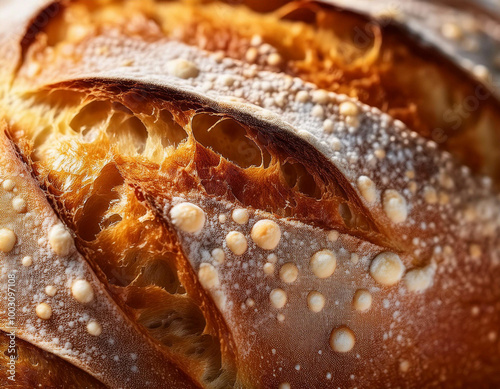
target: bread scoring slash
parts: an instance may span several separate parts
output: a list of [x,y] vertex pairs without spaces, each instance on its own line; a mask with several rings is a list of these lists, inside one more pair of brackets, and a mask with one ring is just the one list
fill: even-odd
[[[500,229],[498,100],[493,86],[468,73],[471,68],[438,39],[426,48],[422,24],[407,22],[432,5],[413,1],[388,15],[362,1],[349,3],[297,2],[261,6],[249,2],[236,6],[218,2],[102,1],[29,1],[21,5],[11,0],[0,5],[1,43],[9,55],[0,60],[2,129],[0,161],[0,255],[3,285],[13,273],[17,281],[16,323],[21,353],[45,361],[37,367],[21,360],[20,368],[28,384],[84,386],[89,382],[112,388],[166,387],[247,388],[280,388],[493,387],[500,384]],[[482,103],[458,122],[445,119],[451,107],[473,95]],[[44,380],[44,369],[55,371],[68,365],[67,373]],[[4,318],[8,309],[4,288],[0,305]],[[0,321],[2,332],[9,333],[9,322]],[[495,37],[484,33],[480,39],[494,41]],[[448,26],[444,38],[453,37]]]

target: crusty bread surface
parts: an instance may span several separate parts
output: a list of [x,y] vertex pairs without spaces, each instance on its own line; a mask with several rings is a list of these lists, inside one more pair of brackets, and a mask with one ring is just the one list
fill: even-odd
[[[0,251],[2,286],[16,278],[16,322],[9,321],[8,287],[0,291],[0,344],[9,344],[8,333],[16,327],[18,340],[18,384],[5,379],[7,389],[40,384],[50,387],[169,388],[493,388],[500,385],[500,105],[493,81],[497,73],[485,74],[460,59],[448,29],[445,43],[425,37],[434,25],[418,19],[425,11],[440,9],[449,20],[467,20],[468,15],[439,4],[413,1],[390,13],[363,2],[258,2],[94,0],[62,1],[1,2],[0,7],[0,43],[8,55],[0,59]],[[477,27],[476,32],[484,42],[495,42],[496,37]]]

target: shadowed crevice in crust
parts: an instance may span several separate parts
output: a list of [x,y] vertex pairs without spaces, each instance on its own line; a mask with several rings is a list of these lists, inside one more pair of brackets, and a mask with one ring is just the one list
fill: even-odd
[[[89,388],[102,389],[106,389],[107,387],[89,374],[58,357],[18,338],[15,339],[15,344],[14,353],[8,353],[11,338],[7,332],[0,331],[0,362],[2,366],[3,389],[10,389],[33,388],[37,387],[50,388],[61,387],[79,389]],[[7,372],[9,360],[11,356],[15,356],[15,380],[12,381],[8,379],[9,373]]]
[[35,15],[29,23],[25,32],[20,42],[21,51],[19,60],[15,70],[16,75],[26,59],[27,53],[31,46],[36,42],[38,35],[48,27],[62,12],[71,0],[58,0],[49,3]]

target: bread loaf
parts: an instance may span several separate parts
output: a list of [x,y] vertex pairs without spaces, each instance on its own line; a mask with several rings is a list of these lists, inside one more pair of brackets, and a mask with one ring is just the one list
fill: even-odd
[[[492,388],[500,386],[500,104],[492,58],[486,57],[498,42],[493,13],[417,1],[384,3],[360,1],[245,2],[132,0],[8,1],[0,3],[0,43],[6,54],[0,61],[0,180],[1,344],[7,349],[14,339],[18,359],[13,373],[5,371],[1,387],[120,388]],[[3,367],[10,361],[9,352],[0,354]]]

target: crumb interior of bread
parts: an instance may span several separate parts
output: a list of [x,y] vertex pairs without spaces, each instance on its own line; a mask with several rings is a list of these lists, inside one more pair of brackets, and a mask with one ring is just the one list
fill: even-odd
[[[268,8],[273,8],[273,12],[264,14],[251,11],[243,5],[235,6],[215,1],[185,1],[169,2],[149,0],[109,1],[78,1],[61,16],[60,21],[49,26],[47,33],[49,46],[62,47],[67,43],[76,42],[107,30],[117,29],[126,35],[152,41],[165,38],[177,40],[244,61],[255,63],[270,71],[280,71],[309,81],[326,90],[348,95],[379,109],[402,121],[419,134],[438,143],[439,147],[450,152],[462,163],[475,171],[500,180],[497,167],[500,162],[500,154],[493,145],[500,143],[500,133],[496,128],[500,118],[498,103],[485,88],[469,80],[444,59],[429,50],[421,49],[400,31],[394,28],[385,28],[360,16],[298,1],[278,7],[279,2],[270,2]],[[278,64],[268,65],[266,55],[257,55],[255,59],[249,59],[248,52],[254,49],[266,52],[270,48],[282,58]],[[242,2],[255,8],[254,1]]]

